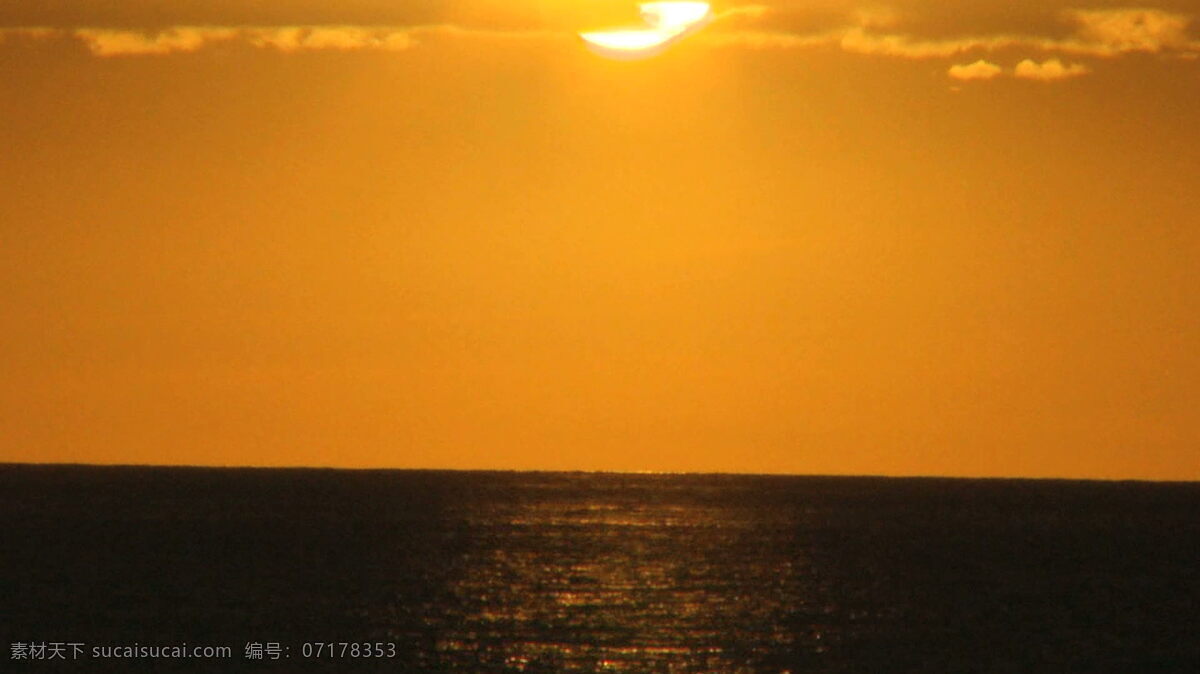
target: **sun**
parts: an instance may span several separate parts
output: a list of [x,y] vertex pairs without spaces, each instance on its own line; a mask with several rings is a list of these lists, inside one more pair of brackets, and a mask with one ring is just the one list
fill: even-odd
[[612,30],[581,32],[580,36],[593,51],[608,58],[628,59],[643,58],[658,53],[671,44],[703,27],[712,18],[710,5],[706,2],[684,1],[664,1],[639,4],[640,15],[649,28],[625,28]]

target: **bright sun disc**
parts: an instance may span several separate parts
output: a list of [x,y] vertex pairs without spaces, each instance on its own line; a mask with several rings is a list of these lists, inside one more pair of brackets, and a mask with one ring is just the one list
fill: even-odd
[[639,5],[642,18],[651,28],[631,28],[603,31],[582,32],[580,36],[592,50],[606,57],[625,59],[645,57],[657,53],[668,45],[703,26],[711,18],[709,3],[688,1],[684,2],[652,2]]

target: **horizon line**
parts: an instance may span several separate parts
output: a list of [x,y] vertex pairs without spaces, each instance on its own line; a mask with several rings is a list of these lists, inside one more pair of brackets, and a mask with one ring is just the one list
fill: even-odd
[[604,469],[474,468],[371,466],[265,465],[134,463],[40,462],[16,461],[0,461],[0,469],[15,467],[183,469],[188,470],[274,470],[384,472],[479,473],[589,474],[623,476],[720,476],[743,477],[818,478],[859,478],[901,480],[975,480],[1020,481],[1099,482],[1111,483],[1200,484],[1200,479],[1160,479],[1150,478],[1034,476],[907,474],[797,473],[741,472],[719,471],[622,470]]

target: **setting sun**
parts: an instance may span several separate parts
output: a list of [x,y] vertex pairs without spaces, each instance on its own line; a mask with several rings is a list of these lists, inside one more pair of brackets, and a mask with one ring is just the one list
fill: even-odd
[[711,17],[709,4],[704,2],[654,2],[638,5],[642,18],[651,28],[645,29],[623,29],[582,32],[579,36],[597,53],[612,58],[639,58],[658,53],[661,49],[703,26]]

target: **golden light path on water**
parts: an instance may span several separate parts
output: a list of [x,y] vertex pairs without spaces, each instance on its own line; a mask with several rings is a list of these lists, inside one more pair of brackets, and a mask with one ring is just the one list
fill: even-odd
[[[763,523],[735,504],[707,502],[694,491],[683,491],[661,503],[645,499],[644,487],[661,483],[651,477],[627,489],[597,485],[584,494],[559,493],[549,498],[511,502],[466,516],[476,534],[452,576],[450,605],[460,607],[462,613],[440,631],[436,648],[443,658],[476,671],[547,672],[744,672],[745,663],[780,649],[793,649],[796,635],[780,627],[779,614],[786,607],[808,606],[807,558],[793,553],[747,556],[745,544]],[[750,592],[729,592],[729,573],[748,586],[772,588],[767,598]],[[789,512],[769,525],[786,532],[798,526]]]
[[610,30],[582,32],[580,36],[594,52],[610,58],[629,59],[642,58],[658,53],[671,44],[703,27],[712,18],[710,6],[705,2],[681,1],[677,2],[652,2],[639,5],[640,15],[649,28],[626,28]]

